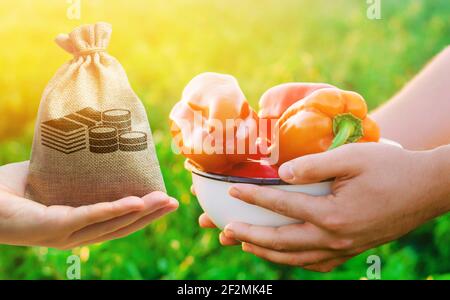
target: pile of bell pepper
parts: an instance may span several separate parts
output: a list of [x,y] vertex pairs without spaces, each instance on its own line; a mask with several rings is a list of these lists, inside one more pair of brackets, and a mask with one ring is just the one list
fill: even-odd
[[251,108],[236,79],[232,76],[214,73],[203,73],[193,78],[183,91],[182,98],[173,108],[170,114],[171,130],[175,147],[198,168],[206,172],[246,177],[272,178],[277,177],[277,167],[287,161],[304,155],[328,151],[347,143],[360,142],[377,142],[380,137],[380,131],[376,123],[369,117],[366,103],[363,97],[355,92],[342,90],[331,85],[318,83],[287,83],[273,87],[264,93],[259,102],[259,115]]

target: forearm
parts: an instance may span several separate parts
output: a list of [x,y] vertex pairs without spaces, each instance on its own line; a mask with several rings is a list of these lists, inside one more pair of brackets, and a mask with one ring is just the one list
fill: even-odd
[[390,101],[374,112],[373,116],[380,126],[382,136],[400,142],[406,149],[417,150],[431,149],[441,145],[450,144],[450,48],[449,46],[434,59],[401,91]]

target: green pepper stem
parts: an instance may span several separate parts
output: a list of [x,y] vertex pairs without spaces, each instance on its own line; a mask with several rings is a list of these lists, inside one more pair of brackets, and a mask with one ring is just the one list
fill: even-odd
[[342,122],[341,122],[338,128],[338,133],[333,140],[331,146],[327,149],[330,150],[334,149],[346,143],[349,137],[351,136],[355,129],[355,126],[353,122],[349,121],[344,121]]
[[358,118],[351,114],[343,114],[335,117],[333,121],[333,131],[335,135],[331,145],[328,150],[334,149],[346,143],[356,142],[358,140],[363,136],[362,121]]

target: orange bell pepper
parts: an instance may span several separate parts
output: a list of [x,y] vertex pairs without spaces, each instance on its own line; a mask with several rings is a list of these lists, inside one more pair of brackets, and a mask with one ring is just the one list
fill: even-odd
[[182,100],[175,105],[170,114],[171,130],[175,145],[180,151],[198,167],[208,172],[219,173],[231,168],[235,164],[246,160],[258,152],[255,145],[258,134],[258,116],[250,107],[235,78],[231,76],[213,73],[203,73],[193,78],[183,91]]
[[291,105],[281,116],[277,123],[278,132],[273,135],[277,142],[273,142],[270,149],[272,152],[277,151],[278,155],[278,165],[294,158],[309,154],[317,153],[333,149],[346,143],[357,142],[375,142],[379,140],[380,136],[380,132],[376,123],[367,116],[367,106],[362,96],[354,92],[346,91],[335,88],[318,89],[303,99]]
[[319,89],[326,88],[332,88],[332,85],[321,83],[284,83],[271,88],[264,93],[260,99],[259,104],[259,117],[262,119],[279,119],[288,107],[304,98]]
[[[260,129],[261,145],[264,140],[266,145],[270,145],[272,136],[272,132],[274,123],[270,122],[278,120],[288,107],[304,98],[318,89],[334,87],[332,85],[320,83],[284,83],[271,88],[264,93],[260,99],[259,106]],[[265,125],[263,125],[265,121]]]

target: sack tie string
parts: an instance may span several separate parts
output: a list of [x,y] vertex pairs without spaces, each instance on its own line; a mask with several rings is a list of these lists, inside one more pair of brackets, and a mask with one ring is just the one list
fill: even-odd
[[104,48],[97,47],[99,48],[92,48],[80,51],[75,54],[77,56],[85,56],[96,53],[104,52],[107,50]]

